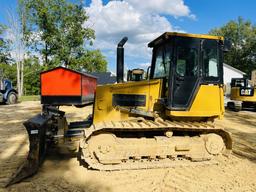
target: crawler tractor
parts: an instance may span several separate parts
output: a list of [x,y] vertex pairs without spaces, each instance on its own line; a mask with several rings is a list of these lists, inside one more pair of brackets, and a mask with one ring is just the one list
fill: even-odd
[[[221,119],[224,115],[223,82],[223,53],[227,48],[223,37],[215,36],[166,32],[148,44],[153,50],[152,62],[145,80],[142,75],[124,83],[124,48],[127,38],[122,38],[117,47],[117,83],[94,87],[93,76],[90,81],[77,79],[78,84],[74,83],[76,78],[71,75],[73,84],[62,78],[65,83],[61,83],[68,88],[44,88],[45,83],[51,86],[57,85],[54,81],[58,75],[63,75],[67,71],[72,72],[72,70],[59,67],[56,71],[65,70],[52,75],[53,78],[45,78],[45,73],[41,74],[41,88],[43,109],[42,113],[30,119],[24,123],[29,135],[30,149],[26,163],[13,176],[8,184],[12,184],[35,173],[43,160],[46,150],[50,147],[49,143],[60,143],[60,136],[64,137],[63,142],[71,148],[77,145],[77,154],[80,160],[86,164],[89,168],[99,170],[119,170],[170,167],[183,164],[195,164],[203,162],[209,162],[221,155],[228,156],[232,149],[232,142],[230,134],[221,128],[216,127],[213,122],[216,119]],[[93,113],[84,121],[67,123],[65,112],[58,110],[59,105],[86,105],[93,101]],[[86,90],[79,91],[79,87]]]

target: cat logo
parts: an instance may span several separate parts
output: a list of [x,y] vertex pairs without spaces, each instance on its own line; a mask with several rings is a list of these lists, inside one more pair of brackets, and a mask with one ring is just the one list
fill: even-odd
[[240,95],[243,96],[253,96],[253,89],[249,88],[241,88],[240,91]]

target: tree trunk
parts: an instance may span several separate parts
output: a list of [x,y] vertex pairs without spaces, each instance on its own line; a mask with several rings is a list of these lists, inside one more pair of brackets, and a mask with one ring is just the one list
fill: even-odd
[[21,96],[21,92],[20,87],[21,89],[20,82],[20,60],[18,60],[17,63],[17,89],[19,97]]
[[47,42],[45,42],[45,64],[48,68],[48,49]]
[[20,77],[20,96],[24,95],[23,94],[23,90],[24,84],[23,85],[24,77],[23,73],[24,69],[24,55],[23,58],[21,62],[21,66],[20,75],[21,79]]
[[[22,49],[25,51],[26,48],[24,42],[24,36],[26,29],[26,23],[25,10],[23,9],[21,9],[21,33],[22,35],[20,43]],[[21,94],[20,94],[22,97],[24,90],[23,91],[24,85],[24,64],[25,54],[23,51],[21,65],[20,77],[21,75],[20,86],[20,90]]]

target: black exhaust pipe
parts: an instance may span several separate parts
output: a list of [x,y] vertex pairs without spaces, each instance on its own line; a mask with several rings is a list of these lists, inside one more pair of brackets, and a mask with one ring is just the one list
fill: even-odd
[[116,71],[117,79],[117,83],[123,82],[124,78],[124,49],[123,47],[124,45],[128,39],[129,38],[125,37],[118,43],[117,50],[117,66]]

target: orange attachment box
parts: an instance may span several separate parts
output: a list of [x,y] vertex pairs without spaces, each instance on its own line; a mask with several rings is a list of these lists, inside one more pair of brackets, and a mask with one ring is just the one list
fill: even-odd
[[97,83],[97,78],[91,75],[75,71],[67,68],[61,67],[56,68],[40,73],[41,89],[41,104],[58,105],[81,105],[88,104],[93,102]]

